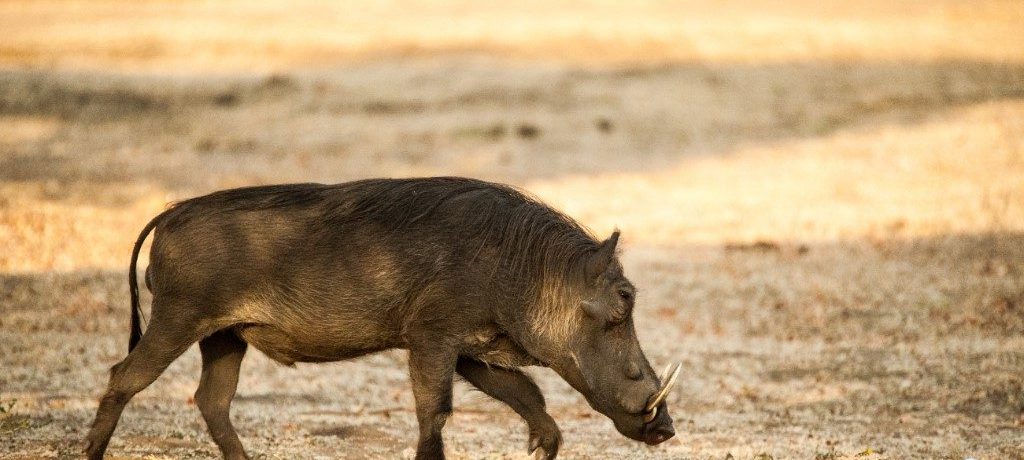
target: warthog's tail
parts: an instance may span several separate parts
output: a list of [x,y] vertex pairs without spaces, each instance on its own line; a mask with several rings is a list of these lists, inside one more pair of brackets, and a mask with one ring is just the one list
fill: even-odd
[[137,280],[137,261],[142,245],[150,232],[167,213],[173,209],[172,207],[153,218],[142,230],[135,244],[132,252],[128,276],[130,292],[131,312],[129,348],[129,353],[133,350],[141,339],[142,334],[140,298]]

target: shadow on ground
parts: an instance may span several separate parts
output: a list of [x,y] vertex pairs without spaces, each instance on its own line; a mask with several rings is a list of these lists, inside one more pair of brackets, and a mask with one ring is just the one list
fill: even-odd
[[482,56],[447,55],[427,59],[371,61],[323,70],[254,76],[194,75],[170,77],[91,73],[59,73],[7,70],[0,73],[0,151],[0,181],[114,184],[152,183],[171,190],[207,190],[230,182],[257,183],[314,180],[334,183],[358,177],[408,175],[475,175],[511,181],[614,171],[655,171],[677,165],[682,158],[703,154],[727,154],[740,147],[826,136],[840,131],[916,123],[964,106],[1024,98],[1024,65],[962,60],[931,62],[790,62],[763,64],[680,62],[649,67],[580,68],[566,65],[530,68]]

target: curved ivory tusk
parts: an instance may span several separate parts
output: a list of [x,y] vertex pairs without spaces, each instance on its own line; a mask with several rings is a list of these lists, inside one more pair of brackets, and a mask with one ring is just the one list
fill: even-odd
[[655,396],[650,399],[645,409],[651,413],[650,417],[653,421],[653,416],[656,415],[656,408],[667,396],[671,389],[674,385],[679,373],[681,369],[681,363],[677,363],[666,366],[666,368],[662,375],[662,387]]

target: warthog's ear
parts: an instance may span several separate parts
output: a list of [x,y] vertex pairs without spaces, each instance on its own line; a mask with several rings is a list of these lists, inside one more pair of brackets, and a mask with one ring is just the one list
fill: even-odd
[[592,279],[596,278],[603,273],[614,258],[616,248],[620,233],[617,228],[610,237],[601,244],[596,252],[591,257],[588,263],[588,276]]

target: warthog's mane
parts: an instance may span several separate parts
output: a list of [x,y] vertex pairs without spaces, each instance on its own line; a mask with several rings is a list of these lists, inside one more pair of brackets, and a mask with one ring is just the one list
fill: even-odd
[[489,247],[496,251],[497,262],[522,290],[519,294],[532,304],[533,324],[539,332],[557,336],[567,333],[575,323],[577,310],[571,307],[578,303],[576,285],[585,278],[586,259],[596,251],[600,244],[590,232],[576,221],[524,192],[510,186],[465,178],[439,177],[420,179],[370,180],[357,182],[360,197],[351,209],[343,210],[347,218],[367,218],[399,230],[405,227],[419,224],[441,231],[457,227],[460,234],[469,235],[465,243],[481,249]]
[[480,243],[490,245],[498,249],[502,262],[519,274],[534,275],[549,269],[570,274],[583,267],[579,260],[595,251],[600,243],[579,223],[524,192],[510,186],[472,179],[453,177],[415,179],[370,180],[352,183],[360,191],[351,208],[341,210],[347,219],[367,218],[398,230],[421,223],[426,227],[442,231],[456,227],[461,235],[471,235],[466,244]]

